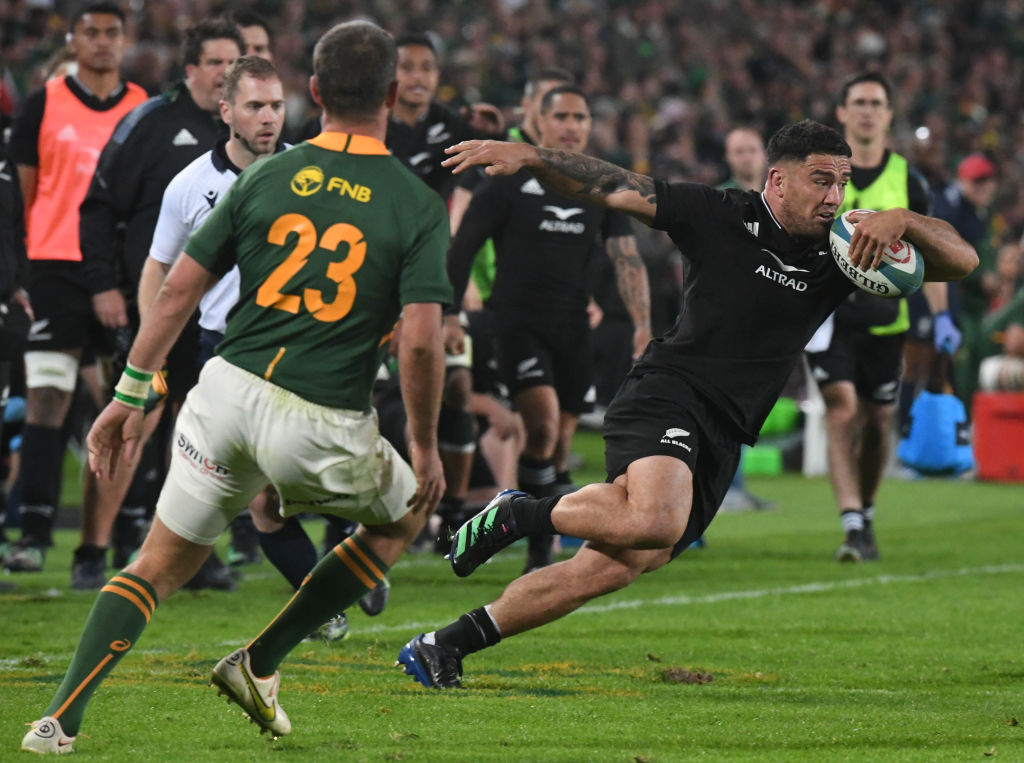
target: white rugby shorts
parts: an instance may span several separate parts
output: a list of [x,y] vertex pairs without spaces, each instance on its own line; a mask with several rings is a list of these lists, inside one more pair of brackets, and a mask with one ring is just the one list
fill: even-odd
[[273,484],[281,496],[282,517],[306,512],[336,514],[368,525],[389,523],[408,512],[406,504],[417,489],[413,470],[378,432],[376,411],[361,412],[319,406],[233,365],[217,356],[204,365],[197,386],[191,390],[176,422],[170,470],[156,508],[162,522],[180,536],[200,545],[212,545],[230,522],[267,483]]

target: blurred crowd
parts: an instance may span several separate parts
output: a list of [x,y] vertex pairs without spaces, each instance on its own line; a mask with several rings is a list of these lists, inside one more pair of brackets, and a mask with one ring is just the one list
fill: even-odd
[[[834,125],[835,98],[842,83],[858,71],[879,70],[894,83],[895,93],[891,147],[909,158],[938,193],[957,180],[956,169],[969,154],[984,153],[996,167],[997,186],[989,208],[980,211],[986,222],[986,240],[974,243],[1000,262],[991,298],[1017,291],[1020,279],[1020,238],[1024,223],[1024,5],[1021,0],[954,0],[944,3],[829,0],[758,2],[751,0],[425,0],[288,0],[279,3],[268,0],[130,0],[129,33],[134,42],[126,58],[125,75],[155,94],[180,75],[179,46],[184,30],[195,21],[228,10],[246,8],[267,17],[274,32],[273,50],[288,96],[288,124],[298,128],[316,113],[307,91],[312,43],[334,22],[357,16],[371,17],[394,33],[429,32],[442,54],[440,100],[455,106],[483,101],[499,106],[513,125],[524,82],[531,73],[552,65],[572,71],[592,100],[594,122],[589,151],[634,170],[716,184],[728,177],[722,141],[731,125],[748,124],[766,136],[786,122],[807,116]],[[0,3],[4,76],[0,105],[7,119],[19,99],[39,85],[61,57],[69,2],[62,0],[6,0]]]
[[[1020,194],[1024,168],[1024,4],[1018,0],[958,0],[941,4],[846,0],[755,2],[751,0],[691,0],[685,3],[660,0],[410,0],[212,1],[204,0],[132,0],[130,34],[136,42],[126,61],[126,76],[156,93],[178,73],[178,44],[187,25],[225,9],[248,8],[268,17],[275,32],[274,51],[291,95],[291,118],[298,124],[312,104],[304,97],[312,43],[335,21],[359,15],[373,18],[394,32],[427,31],[435,35],[443,52],[442,101],[491,101],[511,113],[530,71],[555,65],[573,71],[595,102],[593,151],[638,170],[677,174],[706,182],[722,181],[728,173],[722,160],[722,135],[735,122],[750,123],[767,135],[786,122],[806,116],[831,123],[836,90],[851,75],[867,69],[881,69],[897,87],[893,148],[912,158],[933,183],[943,183],[964,155],[982,150],[997,162],[1002,178],[998,207],[1003,231],[1022,225]],[[6,74],[4,109],[41,82],[47,61],[62,47],[67,3],[57,0],[8,0],[0,4]]]

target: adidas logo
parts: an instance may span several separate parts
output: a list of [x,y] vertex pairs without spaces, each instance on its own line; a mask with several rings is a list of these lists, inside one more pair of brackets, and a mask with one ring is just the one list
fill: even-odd
[[415,167],[430,157],[430,152],[422,152],[417,154],[410,157],[408,161],[410,166]]
[[72,125],[68,124],[57,134],[56,140],[60,142],[77,142],[79,139],[77,132]]
[[199,142],[193,134],[187,128],[182,128],[175,136],[172,141],[172,145],[177,146],[190,146],[199,144]]
[[544,195],[545,192],[543,187],[536,178],[531,178],[522,185],[520,190],[523,193],[535,195]]

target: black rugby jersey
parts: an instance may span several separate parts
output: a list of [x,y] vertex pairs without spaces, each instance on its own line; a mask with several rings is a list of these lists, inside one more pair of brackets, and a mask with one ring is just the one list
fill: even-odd
[[673,327],[663,337],[652,341],[630,375],[660,370],[681,377],[731,421],[744,441],[752,444],[811,336],[833,309],[855,288],[834,263],[825,238],[815,240],[792,238],[775,219],[760,191],[720,190],[697,184],[656,181],[657,213],[652,227],[666,231],[684,256],[684,278],[682,308]]
[[441,162],[448,157],[443,150],[463,140],[495,138],[495,135],[474,130],[461,115],[435,101],[431,103],[424,117],[412,126],[394,117],[389,120],[385,142],[388,149],[428,185],[447,201],[458,182],[458,176],[452,174],[451,169],[441,166]]
[[448,270],[455,292],[454,304],[461,304],[474,257],[487,239],[492,237],[495,248],[496,276],[488,306],[495,310],[498,326],[530,325],[546,328],[570,327],[576,329],[586,326],[587,266],[597,240],[632,235],[631,221],[625,215],[555,193],[545,187],[528,171],[522,170],[514,175],[488,178],[476,191],[449,250]]

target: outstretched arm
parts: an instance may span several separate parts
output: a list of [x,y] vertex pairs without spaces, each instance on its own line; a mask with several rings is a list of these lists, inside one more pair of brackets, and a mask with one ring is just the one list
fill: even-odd
[[557,149],[541,148],[522,143],[474,140],[461,142],[445,150],[450,156],[442,163],[456,174],[472,166],[484,166],[487,175],[510,175],[526,167],[544,184],[556,192],[629,214],[649,225],[654,219],[657,210],[653,178],[626,170],[614,164],[581,154]]

